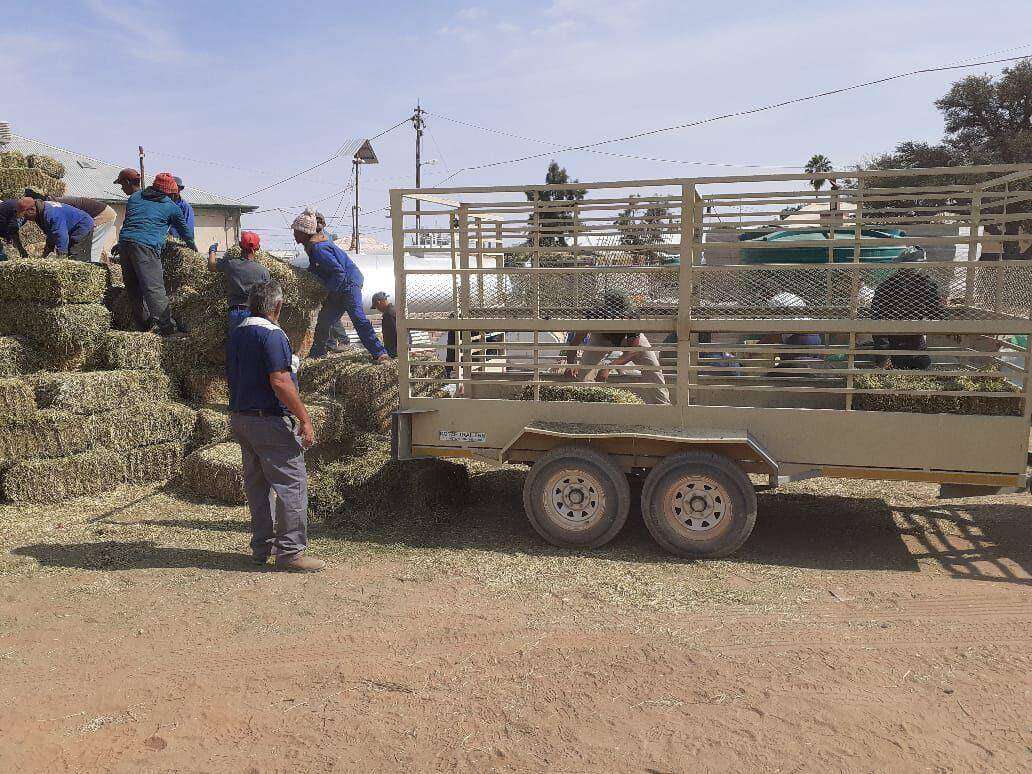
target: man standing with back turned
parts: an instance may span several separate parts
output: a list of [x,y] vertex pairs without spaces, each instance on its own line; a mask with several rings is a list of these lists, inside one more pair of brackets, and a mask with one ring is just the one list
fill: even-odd
[[[282,309],[283,291],[276,281],[267,281],[251,286],[248,303],[251,315],[231,332],[227,348],[227,374],[230,394],[231,428],[242,450],[246,496],[251,515],[251,551],[255,563],[262,567],[275,552],[277,569],[295,572],[317,572],[325,567],[324,562],[304,555],[307,545],[307,471],[303,452],[314,443],[313,424],[297,390],[296,363],[287,337],[277,323]],[[275,518],[272,509],[273,495],[275,499]]]

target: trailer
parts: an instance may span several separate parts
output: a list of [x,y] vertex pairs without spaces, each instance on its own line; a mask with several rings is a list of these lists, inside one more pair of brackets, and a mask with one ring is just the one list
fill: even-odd
[[[1004,224],[1032,222],[1032,164],[623,181],[575,184],[391,190],[399,342],[448,332],[448,346],[422,352],[414,345],[399,347],[399,407],[393,427],[396,458],[473,458],[529,465],[524,505],[534,529],[555,545],[584,548],[602,546],[621,531],[631,506],[630,476],[642,478],[640,505],[645,524],[661,546],[682,556],[724,556],[741,547],[756,523],[756,489],[814,476],[937,482],[951,495],[1024,490],[1031,414],[1028,335],[1032,330],[1032,262],[1013,259]],[[752,238],[788,227],[807,230],[791,246],[808,252],[808,262],[776,263],[756,259],[761,250],[784,250],[778,241]],[[638,396],[636,402],[590,402],[580,387],[605,376],[608,384]],[[927,260],[928,254],[956,245],[957,260]],[[410,259],[432,253],[447,261],[430,269]],[[870,261],[869,255],[901,255],[891,262]],[[980,249],[1004,241],[1002,256]],[[674,250],[679,261],[656,260]],[[827,191],[814,183],[836,181]]]

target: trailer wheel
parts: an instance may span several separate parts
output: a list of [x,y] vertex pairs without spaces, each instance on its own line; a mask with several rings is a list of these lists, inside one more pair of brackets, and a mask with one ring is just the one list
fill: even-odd
[[626,475],[608,456],[584,447],[568,446],[552,450],[537,460],[526,478],[523,493],[525,511],[534,529],[545,539],[557,547],[592,548],[601,546],[612,540],[625,524],[630,504],[630,489]]
[[717,454],[701,452],[688,452],[668,457],[652,470],[644,485],[641,499],[643,519],[648,529],[658,543],[672,553],[687,557],[719,557],[728,555],[738,549],[750,535],[755,524],[757,506],[754,488],[746,473],[733,462]]

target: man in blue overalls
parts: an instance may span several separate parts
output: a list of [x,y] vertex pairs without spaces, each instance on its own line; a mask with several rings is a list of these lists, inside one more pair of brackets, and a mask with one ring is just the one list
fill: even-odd
[[319,229],[315,211],[307,208],[292,224],[295,241],[303,246],[309,258],[309,270],[319,278],[327,291],[327,296],[318,315],[313,344],[308,356],[314,358],[325,356],[332,340],[332,327],[345,313],[349,316],[362,343],[374,358],[381,362],[389,359],[386,349],[376,335],[375,330],[365,314],[362,304],[362,287],[364,279],[356,264]]

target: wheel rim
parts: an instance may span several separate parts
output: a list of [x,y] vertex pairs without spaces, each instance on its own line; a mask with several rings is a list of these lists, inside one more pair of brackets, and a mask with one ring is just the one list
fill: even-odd
[[542,497],[545,513],[555,522],[568,530],[588,530],[602,519],[606,511],[605,489],[600,479],[591,473],[581,469],[563,469],[549,477]]
[[663,504],[665,514],[679,530],[686,533],[694,540],[726,528],[732,518],[732,503],[730,495],[724,486],[714,479],[701,475],[685,475],[675,479],[667,489]]

